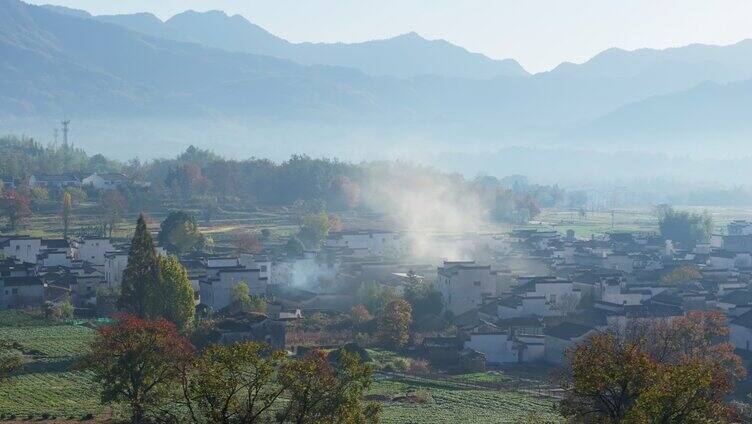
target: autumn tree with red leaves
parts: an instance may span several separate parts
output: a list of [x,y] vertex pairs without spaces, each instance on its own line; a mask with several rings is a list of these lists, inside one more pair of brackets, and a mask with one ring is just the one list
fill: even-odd
[[136,424],[147,422],[150,413],[167,399],[171,386],[179,381],[179,365],[191,360],[193,352],[193,347],[188,340],[181,335],[175,325],[163,319],[153,321],[145,320],[133,315],[118,316],[117,323],[100,329],[85,363],[94,372],[95,378],[102,386],[101,401],[105,404],[124,402],[128,405],[131,416],[131,423]]
[[28,197],[14,190],[5,190],[0,197],[0,212],[7,218],[10,229],[16,229],[17,227],[31,216],[30,201]]
[[729,333],[722,313],[695,311],[681,317],[659,321],[651,320],[637,320],[621,331],[612,330],[596,334],[569,351],[568,356],[571,367],[567,396],[559,405],[560,412],[578,422],[617,423],[691,423],[728,422],[734,412],[725,399],[733,390],[735,382],[744,377],[745,371],[731,344],[724,341]]

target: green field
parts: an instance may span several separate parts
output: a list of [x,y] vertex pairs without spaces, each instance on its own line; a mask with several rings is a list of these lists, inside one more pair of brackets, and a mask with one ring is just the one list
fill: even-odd
[[89,414],[100,416],[106,413],[106,409],[99,404],[97,385],[92,379],[90,373],[75,369],[79,361],[86,352],[95,330],[87,327],[62,324],[16,311],[2,311],[0,315],[0,339],[10,342],[14,342],[17,349],[23,356],[25,364],[22,369],[0,385],[0,416],[7,418],[14,415],[19,419],[35,419],[56,417],[58,419],[82,419]]
[[[577,211],[565,211],[553,209],[546,209],[530,223],[529,228],[553,229],[563,233],[570,229],[574,230],[577,237],[589,237],[593,234],[601,234],[613,231],[635,231],[658,232],[658,218],[652,209],[647,207],[643,208],[616,209],[612,211],[588,211],[582,218]],[[707,212],[712,217],[714,225],[716,231],[722,232],[728,222],[737,219],[752,220],[752,208],[676,206],[673,209],[697,213]]]
[[[564,420],[552,410],[554,400],[522,392],[493,390],[470,388],[464,385],[446,382],[412,379],[386,379],[382,378],[375,381],[369,393],[381,401],[383,406],[382,422],[387,423],[413,423],[417,424],[460,423],[484,424],[499,423],[560,423]],[[398,400],[391,401],[384,398],[400,399],[402,395],[413,394],[417,392],[426,398],[425,403],[414,403]]]
[[[555,399],[535,394],[533,390],[517,390],[493,389],[488,387],[533,387],[546,384],[548,380],[548,371],[547,367],[534,366],[530,370],[513,367],[509,369],[453,375],[444,375],[428,378],[378,373],[367,397],[383,404],[383,423],[429,423],[434,424],[446,422],[463,423],[554,423],[563,422],[562,418],[552,411]],[[382,369],[396,361],[409,359],[387,350],[367,349],[376,369]],[[422,399],[416,403],[416,398]]]
[[[89,327],[64,324],[29,315],[19,311],[2,311],[0,315],[0,339],[16,343],[16,347],[23,355],[26,363],[23,368],[0,386],[0,420],[13,416],[20,420],[56,419],[61,420],[79,420],[92,416],[101,419],[112,415],[112,410],[99,404],[97,385],[89,372],[77,369],[82,356],[86,353],[95,331]],[[383,404],[383,423],[435,423],[446,422],[469,423],[554,423],[562,421],[552,410],[553,400],[526,392],[492,390],[457,382],[404,377],[387,379],[377,375],[368,395]],[[489,381],[509,379],[505,374],[492,372],[458,376],[464,381]],[[382,351],[369,351],[377,362],[387,362],[399,357],[390,352]],[[424,402],[416,403],[399,399],[417,393],[425,396]]]

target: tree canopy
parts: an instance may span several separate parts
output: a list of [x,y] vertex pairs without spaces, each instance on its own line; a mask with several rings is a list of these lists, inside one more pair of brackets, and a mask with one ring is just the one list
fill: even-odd
[[669,208],[662,211],[659,223],[659,227],[661,235],[673,241],[689,246],[693,246],[698,243],[709,241],[713,225],[711,216],[707,213],[697,214],[681,211],[676,211]]
[[568,352],[571,369],[566,397],[559,405],[559,411],[578,422],[617,423],[688,423],[729,422],[733,411],[725,398],[733,391],[734,383],[746,374],[731,344],[722,340],[728,335],[723,314],[716,312],[691,312],[686,315],[665,321],[636,321],[622,331],[611,330],[594,335]]
[[171,387],[179,381],[179,364],[190,360],[194,347],[180,334],[174,324],[162,319],[155,321],[148,321],[132,315],[124,315],[119,317],[116,325],[101,327],[85,364],[94,372],[95,379],[101,384],[101,399],[104,404],[124,403],[128,406],[133,424],[141,424],[168,399]]
[[150,316],[162,317],[174,323],[180,329],[186,329],[193,323],[195,310],[194,292],[186,271],[175,256],[158,257],[158,263],[161,277],[155,295],[150,297],[154,303],[150,308]]
[[378,322],[378,331],[379,339],[387,346],[398,348],[403,346],[409,341],[409,328],[412,321],[412,309],[409,303],[402,298],[397,298],[387,302],[379,313]]
[[171,211],[161,224],[157,239],[161,247],[174,254],[180,254],[202,250],[204,246],[204,236],[199,232],[196,220],[194,216],[184,211]]
[[120,310],[144,317],[149,316],[151,307],[154,303],[152,297],[160,285],[162,276],[159,262],[153,239],[147,228],[144,216],[139,216],[129,252],[127,265],[123,272],[121,287],[121,294],[118,302]]

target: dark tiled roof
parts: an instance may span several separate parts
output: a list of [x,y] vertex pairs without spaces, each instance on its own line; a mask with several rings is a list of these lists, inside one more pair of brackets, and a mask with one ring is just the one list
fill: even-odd
[[720,300],[725,303],[728,303],[739,306],[744,305],[748,305],[752,304],[752,291],[748,290],[736,290],[725,294],[722,296]]
[[499,320],[498,324],[501,328],[514,327],[539,327],[543,325],[539,317],[516,317],[514,318],[510,318]]
[[509,296],[502,298],[498,301],[498,305],[510,308],[514,308],[518,307],[522,305],[522,297],[513,295],[514,296]]
[[631,318],[662,318],[680,316],[685,312],[681,306],[661,304],[649,301],[639,305],[629,305],[624,307],[626,314]]
[[733,324],[741,326],[752,329],[752,311],[749,311],[731,321],[731,324]]
[[33,286],[42,286],[43,283],[40,277],[34,276],[27,276],[23,277],[6,277],[2,279],[3,285],[6,287]]
[[41,244],[50,249],[56,249],[69,248],[70,244],[68,240],[62,239],[43,239]]
[[563,323],[544,329],[545,334],[559,339],[570,340],[581,336],[594,329],[593,327],[578,324],[569,322],[563,322]]

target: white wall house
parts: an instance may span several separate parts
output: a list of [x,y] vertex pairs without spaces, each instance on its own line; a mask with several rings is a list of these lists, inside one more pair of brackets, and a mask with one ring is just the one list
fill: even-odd
[[534,317],[548,317],[561,315],[560,311],[554,308],[552,304],[547,300],[545,296],[536,296],[524,297],[516,296],[508,296],[502,299],[497,302],[497,315],[499,319]]
[[128,252],[122,251],[113,251],[105,253],[104,271],[106,284],[110,287],[118,287],[122,282],[123,272],[127,265],[128,261]]
[[484,354],[486,358],[486,362],[490,364],[518,363],[518,353],[515,343],[506,332],[479,332],[469,334],[469,339],[465,343],[465,348],[473,349]]
[[260,269],[247,269],[240,267],[236,268],[224,269],[218,271],[212,275],[207,275],[207,279],[200,281],[200,295],[201,303],[206,305],[215,310],[224,308],[232,303],[232,289],[239,283],[244,282],[249,288],[250,295],[262,295],[266,294],[267,284],[267,280],[260,278]]
[[77,259],[88,262],[97,267],[103,267],[105,263],[105,254],[116,250],[109,239],[104,237],[84,237],[78,241]]
[[37,258],[37,266],[41,268],[59,266],[68,267],[72,267],[72,258],[67,250],[46,249],[41,251]]
[[238,259],[239,264],[249,269],[259,269],[260,273],[260,278],[266,278],[269,285],[272,284],[271,278],[271,271],[272,263],[269,257],[264,255],[258,255],[241,253]]
[[[600,299],[601,301],[620,305],[639,305],[653,297],[657,293],[649,288],[642,289],[625,287],[622,283],[603,283],[601,286]],[[665,291],[665,286],[656,292],[659,292]]]
[[5,257],[14,258],[22,262],[32,263],[37,264],[37,258],[42,248],[42,239],[30,237],[19,236],[17,237],[11,237],[5,240],[3,244],[3,253]]
[[5,277],[0,280],[0,294],[2,295],[0,305],[3,309],[10,308],[40,307],[44,300],[44,285],[39,276],[29,276],[27,277]]
[[397,255],[404,254],[407,246],[403,238],[400,234],[388,231],[364,230],[356,230],[354,231],[344,231],[331,234],[325,242],[325,247],[331,247],[348,248],[356,250],[363,250],[372,256]]
[[557,315],[564,315],[578,303],[581,297],[580,289],[570,280],[548,277],[533,277],[531,278],[520,278],[519,284],[514,290],[516,293],[524,298],[544,298],[549,305],[550,309],[559,311]]
[[85,178],[80,182],[84,186],[89,186],[99,190],[109,190],[117,188],[127,180],[126,176],[122,174],[112,173],[105,173],[101,174],[95,173]]
[[438,268],[437,286],[443,297],[445,309],[456,315],[459,315],[482,305],[485,298],[497,295],[497,279],[496,272],[492,271],[490,265],[480,265],[472,261],[455,262],[445,261],[442,267]]
[[752,310],[736,318],[729,323],[730,341],[737,349],[742,349],[748,351],[752,351]]

